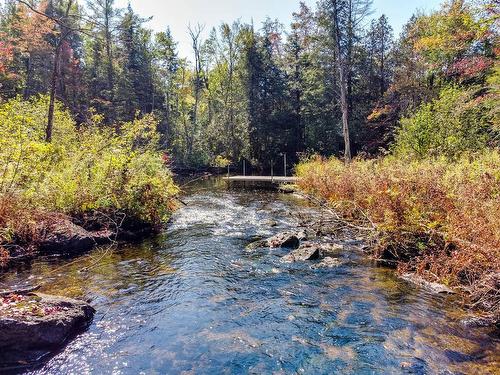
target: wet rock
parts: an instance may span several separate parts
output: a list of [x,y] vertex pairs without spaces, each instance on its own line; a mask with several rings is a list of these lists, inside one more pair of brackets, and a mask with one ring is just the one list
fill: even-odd
[[325,257],[322,261],[318,263],[311,266],[312,269],[331,268],[340,267],[343,263],[340,259],[331,257]]
[[140,223],[130,226],[125,226],[119,229],[116,235],[116,240],[120,241],[129,242],[134,242],[142,240],[153,234],[155,232],[155,228],[151,225],[146,223]]
[[316,260],[320,259],[321,254],[320,253],[320,247],[309,244],[304,245],[299,247],[299,248],[287,255],[282,258],[282,262],[288,262],[288,263],[300,261]]
[[254,249],[262,247],[279,248],[286,248],[295,249],[299,248],[301,241],[306,239],[307,235],[303,232],[283,232],[264,240],[257,241],[247,246],[248,250]]
[[79,253],[91,250],[94,246],[102,244],[109,243],[112,235],[111,231],[90,232],[72,222],[68,219],[60,219],[54,220],[49,224],[43,223],[44,227],[41,239],[38,248],[40,253],[45,254],[72,254]]
[[276,227],[278,226],[278,222],[271,220],[269,221],[265,224],[271,227]]
[[426,373],[425,370],[425,362],[421,360],[417,359],[416,358],[415,362],[411,362],[405,361],[400,363],[400,366],[404,373],[417,374],[422,374]]
[[444,355],[452,362],[471,362],[478,359],[476,355],[471,355],[459,352],[459,351],[448,349],[444,351]]
[[305,234],[301,232],[284,232],[286,233],[281,233],[267,240],[268,246],[272,248],[298,248],[300,245],[300,241],[306,238]]
[[285,185],[281,185],[278,190],[282,193],[285,194],[292,194],[296,192],[297,191],[297,187],[295,185],[287,184],[283,184]]
[[152,234],[160,228],[137,218],[118,211],[119,212],[92,212],[79,215],[71,219],[74,223],[88,231],[99,242],[103,237],[107,237],[117,241],[132,242],[144,239]]
[[329,255],[336,254],[344,248],[341,245],[325,243],[304,243],[297,249],[282,258],[282,262],[292,262],[303,261],[316,260],[323,259]]
[[419,276],[415,274],[410,273],[406,273],[401,276],[402,279],[423,288],[431,292],[438,294],[455,294],[457,293],[445,285],[433,282],[430,282]]
[[72,299],[36,293],[26,296],[27,300],[26,304],[33,304],[31,312],[17,315],[3,311],[0,315],[0,352],[6,355],[8,351],[14,353],[26,350],[45,350],[56,349],[66,342],[69,337],[87,327],[92,320],[95,310],[87,303]]

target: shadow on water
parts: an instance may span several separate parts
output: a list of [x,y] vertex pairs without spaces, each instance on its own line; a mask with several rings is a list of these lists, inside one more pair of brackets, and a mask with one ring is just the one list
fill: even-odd
[[244,247],[252,241],[298,225],[296,212],[314,214],[315,209],[294,196],[260,191],[227,190],[219,179],[188,185],[184,201],[188,204],[177,212],[162,235],[138,245],[126,246],[114,251],[99,250],[73,260],[52,258],[36,260],[30,267],[4,274],[0,279],[4,285],[14,285],[27,280],[32,284],[43,282],[43,292],[81,298],[91,301],[98,312],[91,327],[33,372],[39,374],[84,373],[149,374],[178,373],[216,373],[401,374],[493,374],[498,373],[500,343],[487,329],[470,330],[457,323],[464,314],[449,297],[433,296],[410,287],[396,278],[391,270],[374,266],[354,249],[345,251],[341,257],[349,261],[334,269],[311,269],[310,264],[284,264],[279,259],[286,251],[263,249],[248,253]]

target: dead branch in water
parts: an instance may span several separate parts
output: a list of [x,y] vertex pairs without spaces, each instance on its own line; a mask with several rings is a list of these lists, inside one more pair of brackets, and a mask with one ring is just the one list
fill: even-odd
[[353,202],[347,202],[355,205],[356,210],[360,212],[361,214],[371,226],[370,227],[362,226],[357,225],[348,220],[343,218],[325,202],[315,197],[301,192],[296,193],[300,195],[319,206],[326,212],[332,216],[335,222],[341,223],[345,226],[356,230],[373,232],[377,230],[376,225],[371,221],[366,213]]
[[212,176],[212,174],[210,173],[205,173],[203,175],[193,179],[179,186],[180,190],[181,189],[193,183],[207,178]]

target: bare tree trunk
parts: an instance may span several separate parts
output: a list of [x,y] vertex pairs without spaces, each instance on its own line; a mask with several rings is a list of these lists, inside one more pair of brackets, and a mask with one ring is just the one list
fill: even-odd
[[201,43],[200,38],[204,28],[200,25],[196,25],[198,26],[193,29],[189,28],[189,32],[192,40],[192,44],[195,57],[195,67],[194,90],[194,94],[195,100],[193,114],[193,133],[191,137],[193,141],[190,142],[190,146],[188,150],[190,156],[192,156],[192,143],[194,143],[194,133],[197,131],[198,125],[198,113],[200,101],[200,97],[203,83],[201,81],[202,70],[201,59]]
[[[48,114],[47,120],[46,133],[45,141],[49,143],[52,141],[53,124],[54,116],[55,98],[57,81],[59,73],[59,63],[61,51],[64,42],[70,33],[71,32],[69,28],[61,23],[60,25],[61,29],[61,35],[56,47],[54,59],[53,69],[51,79],[50,94]],[[69,0],[67,6],[64,18],[65,22],[68,18],[69,13],[74,0]]]
[[149,62],[150,76],[150,88],[152,97],[151,98],[151,112],[149,113],[154,113],[155,109],[155,95],[154,74],[153,62],[151,58]]
[[347,94],[347,86],[344,67],[341,63],[339,66],[339,72],[341,95],[341,105],[343,130],[343,134],[345,146],[344,156],[346,164],[351,162],[352,157],[351,152],[350,140],[349,123],[349,108]]
[[381,49],[381,61],[380,70],[381,82],[380,91],[380,95],[382,98],[385,92],[385,37],[384,30],[382,30],[382,38],[381,44],[382,42]]
[[354,32],[355,22],[353,18],[354,17],[353,0],[348,0],[347,17],[347,28],[346,32],[347,44],[345,61],[344,66],[344,75],[346,80],[347,94],[347,106],[348,116],[349,120],[351,117],[353,105],[353,97],[352,93],[353,89],[353,76],[351,68],[352,64],[354,44]]
[[340,93],[342,117],[342,129],[345,146],[344,156],[346,164],[351,162],[352,155],[351,152],[349,126],[349,113],[348,92],[346,71],[349,71],[348,60],[343,58],[342,54],[341,39],[342,37],[339,23],[340,18],[337,0],[333,0],[333,15],[335,47],[335,51],[339,76]]
[[105,0],[103,12],[104,12],[104,25],[105,43],[106,57],[107,85],[108,93],[107,98],[111,104],[108,110],[108,119],[112,122],[115,118],[115,114],[114,101],[115,97],[114,74],[113,61],[112,30],[113,4],[113,0]]
[[26,59],[26,82],[23,97],[25,100],[29,98],[30,94],[31,79],[32,75],[32,70],[31,55],[30,53]]
[[51,77],[50,95],[49,104],[45,141],[49,143],[52,141],[52,137],[54,114],[55,100],[57,80],[58,76],[59,64],[60,55],[62,43],[62,39],[57,43],[55,54],[52,74]]
[[306,137],[305,126],[302,119],[302,96],[301,75],[300,56],[300,52],[299,48],[294,49],[295,66],[294,73],[294,77],[297,87],[295,90],[295,104],[294,108],[296,120],[297,132],[296,140],[295,145],[295,151],[299,152],[303,152],[305,147],[305,139]]
[[105,8],[106,6],[105,13],[105,26],[106,44],[107,66],[107,70],[108,88],[110,92],[110,101],[113,102],[114,98],[114,80],[113,63],[111,33],[110,17],[111,7],[111,1],[106,1]]

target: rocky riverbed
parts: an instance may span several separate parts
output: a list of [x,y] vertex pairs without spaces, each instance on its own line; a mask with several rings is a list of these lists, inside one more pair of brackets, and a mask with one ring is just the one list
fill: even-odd
[[[87,329],[65,341],[62,348],[33,360],[21,359],[32,374],[85,373],[223,373],[357,373],[385,374],[389,373],[446,374],[472,373],[495,374],[498,363],[499,342],[497,332],[491,327],[468,327],[462,322],[469,316],[457,295],[436,292],[401,279],[394,271],[369,258],[370,240],[346,225],[333,221],[318,208],[295,196],[255,191],[229,191],[216,179],[198,184],[182,199],[186,204],[174,216],[163,234],[143,242],[110,249],[102,248],[74,257],[41,256],[0,275],[0,283],[3,289],[21,289],[30,285],[43,285],[37,293],[63,296],[89,302],[96,310],[94,318]],[[0,361],[0,367],[4,368],[13,362]]]

